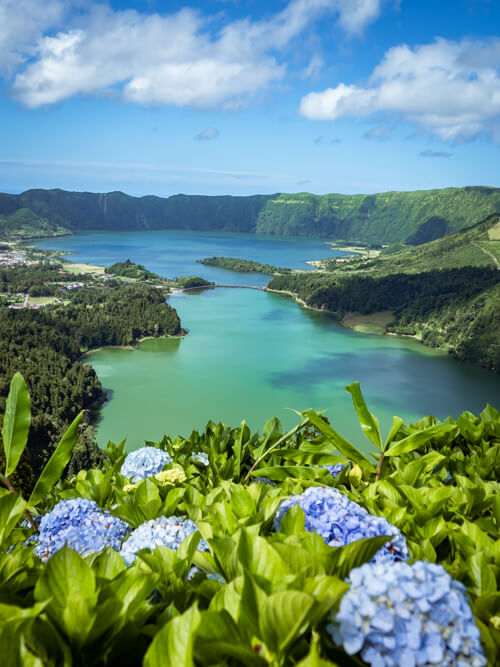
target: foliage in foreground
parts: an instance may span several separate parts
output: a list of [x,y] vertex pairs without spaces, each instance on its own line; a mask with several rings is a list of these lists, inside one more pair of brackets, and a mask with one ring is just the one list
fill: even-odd
[[[76,429],[64,436],[27,502],[9,484],[25,445],[29,427],[29,398],[21,377],[14,378],[4,420],[3,436],[6,464],[1,478],[8,487],[0,495],[0,643],[4,665],[182,665],[300,665],[306,667],[365,665],[356,650],[347,652],[333,643],[331,623],[338,622],[352,649],[365,638],[352,634],[348,610],[365,591],[377,605],[381,594],[369,569],[353,570],[370,561],[389,538],[362,539],[340,547],[328,546],[319,534],[307,530],[305,511],[295,506],[280,518],[279,532],[272,526],[282,501],[307,489],[334,489],[397,528],[406,539],[412,561],[424,561],[428,565],[401,567],[405,594],[413,599],[411,572],[431,577],[424,602],[466,589],[482,641],[490,665],[498,664],[500,645],[500,540],[500,483],[500,414],[489,405],[478,418],[469,413],[441,422],[429,416],[409,427],[396,417],[387,439],[382,439],[376,418],[368,411],[356,382],[347,388],[374,454],[366,454],[344,439],[312,409],[301,413],[299,425],[284,435],[276,418],[267,423],[262,434],[252,434],[244,422],[236,429],[210,422],[204,433],[148,444],[169,455],[156,457],[165,468],[134,482],[120,473],[125,459],[124,444],[109,443],[101,469],[82,471],[70,481],[57,481],[71,454]],[[162,547],[141,550],[128,568],[118,551],[107,549],[83,557],[65,545],[43,564],[33,551],[38,537],[25,521],[25,510],[34,524],[64,499],[86,498],[133,529],[162,516],[190,520],[197,526],[176,549]],[[392,641],[386,618],[377,617],[386,644]],[[344,468],[335,478],[324,465],[343,464]],[[432,643],[424,655],[437,657],[440,649]],[[446,615],[462,608],[441,605],[436,606]],[[316,437],[306,439],[301,433],[313,426]],[[434,563],[441,564],[457,583],[451,581]],[[209,551],[199,550],[202,538]],[[152,466],[149,450],[143,457]]]

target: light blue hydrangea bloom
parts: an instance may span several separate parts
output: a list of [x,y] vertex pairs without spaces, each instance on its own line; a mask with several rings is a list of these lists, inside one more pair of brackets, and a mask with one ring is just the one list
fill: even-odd
[[408,560],[409,554],[405,539],[397,528],[388,523],[385,518],[373,515],[356,503],[350,500],[336,489],[325,487],[311,487],[299,495],[292,496],[281,503],[274,520],[274,529],[279,531],[282,517],[292,507],[298,504],[305,513],[305,530],[317,532],[329,546],[338,547],[365,538],[383,535],[394,535],[393,539],[381,548],[374,557],[372,561]]
[[328,464],[323,465],[322,467],[326,468],[332,476],[336,478],[342,472],[344,468],[344,464],[339,463],[339,464],[328,465]]
[[452,579],[442,566],[424,561],[417,561],[411,565],[404,563],[369,563],[350,571],[351,588],[342,599],[339,611],[327,627],[335,642],[343,647],[347,654],[352,655],[360,653],[363,660],[373,667],[410,667],[436,665],[451,667],[484,667],[487,663],[480,641],[480,635],[462,584]]
[[40,519],[38,541],[33,552],[44,562],[65,545],[69,547],[83,556],[102,551],[105,547],[110,547],[116,550],[120,550],[121,542],[130,529],[128,524],[100,508],[94,501],[84,498],[72,498],[61,501],[49,512]]
[[[195,524],[189,519],[185,519],[175,516],[168,517],[162,516],[156,519],[150,520],[142,524],[132,532],[129,538],[124,542],[120,552],[127,566],[131,565],[135,559],[138,551],[146,548],[153,549],[158,546],[164,546],[174,550],[178,548],[184,539],[194,532],[198,530]],[[198,546],[198,550],[203,551],[208,551],[208,546],[203,537]]]
[[153,476],[163,470],[164,466],[172,462],[171,456],[166,452],[155,447],[147,446],[136,450],[128,454],[121,468],[121,474],[133,482],[137,482],[143,479]]
[[203,452],[198,452],[200,453],[196,453],[192,454],[192,458],[196,461],[200,463],[205,466],[209,466],[209,458],[207,453]]

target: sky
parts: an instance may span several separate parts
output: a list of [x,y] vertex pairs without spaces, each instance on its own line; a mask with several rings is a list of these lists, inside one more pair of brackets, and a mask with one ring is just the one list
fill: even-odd
[[133,195],[212,194],[242,195],[274,192],[361,193],[481,185],[500,186],[500,1],[491,0],[215,0],[211,2],[139,0],[0,0],[0,191],[16,193],[35,187],[100,192],[119,190]]

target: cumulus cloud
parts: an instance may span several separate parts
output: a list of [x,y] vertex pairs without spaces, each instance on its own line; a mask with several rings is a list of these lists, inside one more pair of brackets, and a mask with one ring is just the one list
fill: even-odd
[[308,94],[301,100],[300,113],[309,119],[334,120],[345,117],[363,117],[378,112],[392,112],[419,126],[443,140],[457,143],[475,138],[482,132],[495,133],[500,115],[500,38],[486,42],[464,40],[460,42],[437,39],[434,43],[417,47],[413,49],[406,45],[391,48],[374,71],[366,87],[341,83],[334,88]]
[[[304,30],[319,18],[330,16],[349,34],[359,34],[381,12],[381,0],[291,0],[283,10],[263,20],[243,19],[227,23],[217,30],[218,20],[187,8],[171,14],[143,13],[133,10],[115,11],[106,4],[89,4],[87,11],[76,12],[64,22],[63,0],[48,0],[42,7],[37,0],[18,0],[30,16],[28,30],[16,29],[21,11],[13,10],[15,0],[0,0],[0,5],[8,9],[1,29],[7,36],[8,63],[18,67],[11,90],[25,106],[32,108],[57,102],[79,94],[93,95],[113,92],[126,100],[146,105],[161,104],[237,110],[247,105],[251,98],[284,78],[287,68],[283,53]],[[320,60],[313,55],[306,71],[312,76],[319,66]],[[14,49],[19,32],[24,36]],[[83,4],[87,0],[73,0]]]
[[219,137],[219,133],[217,129],[213,127],[208,127],[205,129],[197,135],[196,135],[195,139],[199,141],[205,141],[214,139]]
[[418,154],[422,157],[437,158],[448,158],[452,156],[452,153],[447,152],[443,151],[434,151],[430,149],[427,149],[422,151]]
[[29,58],[36,53],[37,45],[44,32],[60,24],[65,17],[70,7],[70,2],[66,3],[62,0],[47,0],[43,3],[38,0],[0,0],[0,70],[8,75]]

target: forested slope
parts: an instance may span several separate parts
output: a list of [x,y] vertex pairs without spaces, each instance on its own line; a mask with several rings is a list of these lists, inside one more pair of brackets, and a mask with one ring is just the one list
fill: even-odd
[[342,263],[328,262],[329,271],[277,276],[270,281],[268,288],[294,293],[309,306],[330,311],[341,319],[348,313],[368,314],[389,310],[393,312],[393,321],[386,327],[389,332],[419,336],[426,345],[447,349],[455,357],[500,373],[500,272],[495,261],[500,254],[500,240],[496,240],[499,225],[498,216],[493,216],[470,229],[416,248],[404,250],[398,253],[369,260],[355,259]]
[[177,195],[166,198],[151,196],[137,198],[118,192],[102,194],[57,190],[29,190],[19,195],[0,194],[0,235],[23,231],[23,224],[33,231],[37,224],[49,234],[51,224],[55,233],[89,230],[137,230],[172,229],[215,230],[284,235],[320,236],[370,243],[390,243],[402,241],[418,245],[472,225],[500,210],[500,188],[471,187],[409,192],[390,192],[368,195],[352,195],[332,194],[320,196],[306,193],[244,196],[215,196]]
[[[28,449],[36,472],[44,464],[64,430],[80,410],[87,409],[104,398],[102,387],[92,367],[81,360],[82,352],[103,345],[120,345],[129,344],[144,336],[175,334],[180,332],[180,322],[176,311],[166,303],[161,290],[139,285],[122,286],[99,289],[83,289],[73,295],[69,303],[49,306],[39,310],[26,309],[14,310],[0,305],[0,411],[4,410],[10,379],[16,370],[26,376],[32,399],[32,422]],[[6,290],[18,284],[18,271],[12,270],[14,283],[5,282],[9,269],[2,271],[4,280],[0,285]]]

